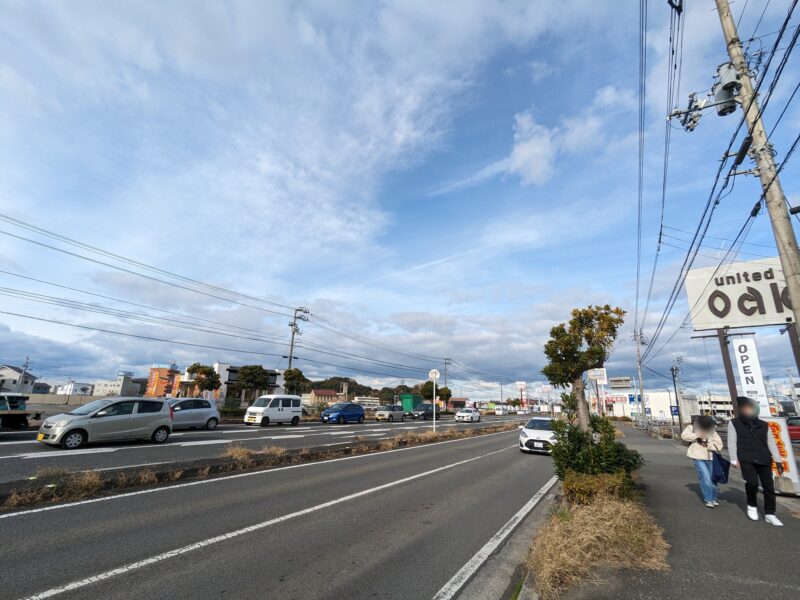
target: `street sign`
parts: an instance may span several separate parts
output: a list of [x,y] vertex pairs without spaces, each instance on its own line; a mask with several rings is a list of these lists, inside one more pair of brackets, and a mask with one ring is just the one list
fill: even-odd
[[678,406],[671,406],[671,415],[674,416],[679,416],[679,411]]
[[685,283],[694,331],[714,329],[776,325],[783,325],[793,321],[786,284],[779,258],[760,258],[755,261],[733,263],[719,268],[711,267],[689,270]]
[[519,382],[515,382],[515,387],[519,390],[527,389],[527,383],[523,381],[521,382],[517,381]]
[[429,371],[428,375],[430,380],[436,381],[440,378],[440,373],[437,369],[433,369]]
[[794,450],[791,441],[788,430],[787,421],[785,417],[760,417],[762,421],[766,421],[777,445],[785,475],[789,477],[795,485],[796,490],[800,488],[800,482]]

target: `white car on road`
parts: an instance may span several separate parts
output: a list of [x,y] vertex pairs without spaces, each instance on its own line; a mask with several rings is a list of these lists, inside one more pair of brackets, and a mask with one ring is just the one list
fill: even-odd
[[549,417],[534,417],[527,422],[524,426],[520,428],[519,447],[521,452],[536,453],[545,453],[550,454],[552,445],[555,441],[555,433],[552,428],[553,419]]
[[458,411],[455,416],[455,422],[480,422],[481,418],[481,413],[477,409],[473,408],[463,408]]

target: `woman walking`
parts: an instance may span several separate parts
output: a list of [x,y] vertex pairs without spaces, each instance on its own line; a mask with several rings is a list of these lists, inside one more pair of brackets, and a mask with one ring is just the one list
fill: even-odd
[[768,424],[758,418],[755,402],[747,397],[737,397],[738,416],[728,422],[728,441],[731,464],[740,467],[744,479],[747,498],[747,517],[754,521],[759,520],[757,505],[758,488],[760,482],[764,497],[764,511],[766,523],[776,526],[783,526],[782,522],[775,516],[776,500],[772,470],[772,460],[777,464],[779,473],[783,470],[780,456],[777,445],[769,430]]
[[693,460],[698,476],[703,501],[707,507],[712,508],[719,506],[717,499],[718,489],[712,478],[712,452],[722,451],[723,443],[719,435],[716,431],[716,423],[712,416],[704,415],[696,418],[693,424],[687,426],[680,436],[684,441],[691,442],[686,455]]

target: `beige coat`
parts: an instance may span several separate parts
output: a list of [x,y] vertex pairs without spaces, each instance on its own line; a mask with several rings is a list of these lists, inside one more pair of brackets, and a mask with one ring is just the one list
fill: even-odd
[[[716,431],[712,431],[710,436],[707,432],[695,432],[694,427],[690,425],[683,430],[681,435],[681,439],[691,443],[687,451],[687,455],[690,459],[699,460],[712,460],[711,451],[715,451],[720,452],[723,448],[723,444],[722,440]],[[699,438],[704,439],[708,444],[707,448],[696,441]]]

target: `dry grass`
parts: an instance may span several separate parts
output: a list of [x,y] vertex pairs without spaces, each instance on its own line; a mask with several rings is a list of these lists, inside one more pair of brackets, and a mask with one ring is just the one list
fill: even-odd
[[165,481],[176,481],[181,479],[183,475],[183,469],[174,469],[165,475]]
[[158,482],[158,478],[152,470],[148,469],[143,469],[135,474],[135,484],[141,486],[150,485]]
[[208,466],[198,470],[197,476],[202,479],[208,477],[209,473],[210,473],[211,467]]
[[6,499],[3,504],[3,508],[17,508],[48,501],[53,499],[53,495],[52,488],[46,487],[40,487],[42,488],[13,490],[11,494]]
[[49,466],[47,467],[39,467],[33,477],[34,479],[45,478],[56,478],[63,477],[68,475],[72,472],[65,467],[59,466]]
[[222,452],[221,457],[223,458],[232,460],[232,468],[236,470],[241,470],[253,467],[255,464],[255,451],[249,449],[239,445],[231,445]]
[[636,568],[652,570],[665,570],[667,566],[666,558],[669,546],[663,538],[663,530],[649,513],[637,502],[606,497],[598,497],[592,504],[564,507],[555,514],[536,537],[527,565],[534,574],[538,593],[543,600],[553,600],[559,597],[563,590],[573,584],[588,578],[595,567],[602,565],[623,568]]
[[71,475],[62,485],[55,488],[56,494],[61,498],[67,500],[77,500],[85,498],[94,494],[102,489],[103,485],[103,480],[99,473],[95,471],[86,471]]

